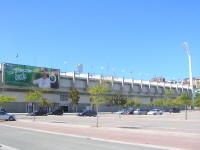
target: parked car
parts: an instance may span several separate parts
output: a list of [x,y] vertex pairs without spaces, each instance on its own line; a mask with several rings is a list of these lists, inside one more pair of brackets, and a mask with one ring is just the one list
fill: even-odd
[[125,114],[127,115],[134,114],[134,109],[127,109],[127,111],[122,114]]
[[138,108],[134,111],[134,115],[147,115],[147,110]]
[[4,108],[0,110],[0,112],[6,112],[6,110]]
[[59,109],[56,110],[55,110],[52,112],[48,113],[48,115],[63,115],[63,111]]
[[164,112],[169,112],[170,110],[170,108],[166,107],[164,108],[163,109]]
[[0,114],[0,120],[11,121],[16,121],[16,119],[15,115],[6,113],[5,111],[1,111]]
[[97,115],[96,111],[92,110],[86,110],[78,114],[78,116],[87,116],[92,117],[90,116],[96,117]]
[[126,109],[123,109],[116,112],[118,114],[125,114],[126,113]]
[[160,110],[158,109],[154,109],[150,111],[146,114],[151,115],[162,115],[164,113]]
[[173,108],[172,108],[168,111],[171,113],[179,113],[180,111],[180,109],[175,107]]
[[39,110],[40,111],[36,111],[29,114],[31,116],[46,116],[47,115],[47,111]]

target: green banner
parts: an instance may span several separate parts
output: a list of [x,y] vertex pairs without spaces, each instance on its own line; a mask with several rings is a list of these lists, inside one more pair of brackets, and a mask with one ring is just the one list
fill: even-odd
[[4,66],[4,77],[5,85],[14,86],[22,86],[27,87],[36,86],[40,88],[59,88],[59,73],[60,73],[59,69],[53,69],[49,68],[37,67],[32,66],[15,64],[5,63]]

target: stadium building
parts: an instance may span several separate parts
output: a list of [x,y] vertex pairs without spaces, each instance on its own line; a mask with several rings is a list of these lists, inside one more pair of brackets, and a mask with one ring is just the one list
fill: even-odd
[[[133,97],[137,97],[144,104],[148,103],[158,98],[165,96],[165,92],[172,89],[174,96],[178,96],[183,92],[187,93],[191,95],[191,91],[189,87],[179,83],[173,84],[174,83],[159,82],[155,82],[138,80],[121,78],[115,78],[111,76],[104,77],[100,75],[81,74],[77,74],[73,72],[60,73],[59,69],[46,68],[15,64],[5,63],[1,64],[0,74],[1,80],[0,85],[1,95],[12,96],[17,96],[16,102],[7,103],[4,107],[9,112],[27,112],[33,109],[32,103],[27,103],[25,100],[26,94],[30,91],[34,89],[41,88],[48,88],[48,91],[43,92],[43,96],[50,102],[54,103],[56,107],[60,107],[66,112],[71,112],[72,108],[68,95],[72,88],[77,88],[80,94],[80,98],[78,106],[78,110],[84,109],[88,106],[90,106],[90,100],[89,95],[88,88],[95,86],[98,82],[104,82],[108,86],[114,90],[107,94],[111,95],[120,91],[124,96]],[[118,109],[115,107],[107,107],[103,103],[99,111],[115,111]],[[38,104],[37,104],[35,109],[38,109]]]

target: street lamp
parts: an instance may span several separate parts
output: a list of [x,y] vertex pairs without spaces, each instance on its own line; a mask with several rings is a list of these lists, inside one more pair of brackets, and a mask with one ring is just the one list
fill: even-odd
[[184,47],[188,55],[189,61],[189,67],[190,81],[190,87],[192,91],[192,106],[194,106],[194,100],[193,87],[193,80],[192,73],[191,60],[191,55],[189,50],[188,45],[185,41],[184,43]]

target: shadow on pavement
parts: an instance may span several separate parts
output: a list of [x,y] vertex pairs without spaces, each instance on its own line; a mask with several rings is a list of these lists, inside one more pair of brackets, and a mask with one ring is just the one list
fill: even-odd
[[142,128],[136,127],[118,127],[118,128],[131,129],[140,129]]

